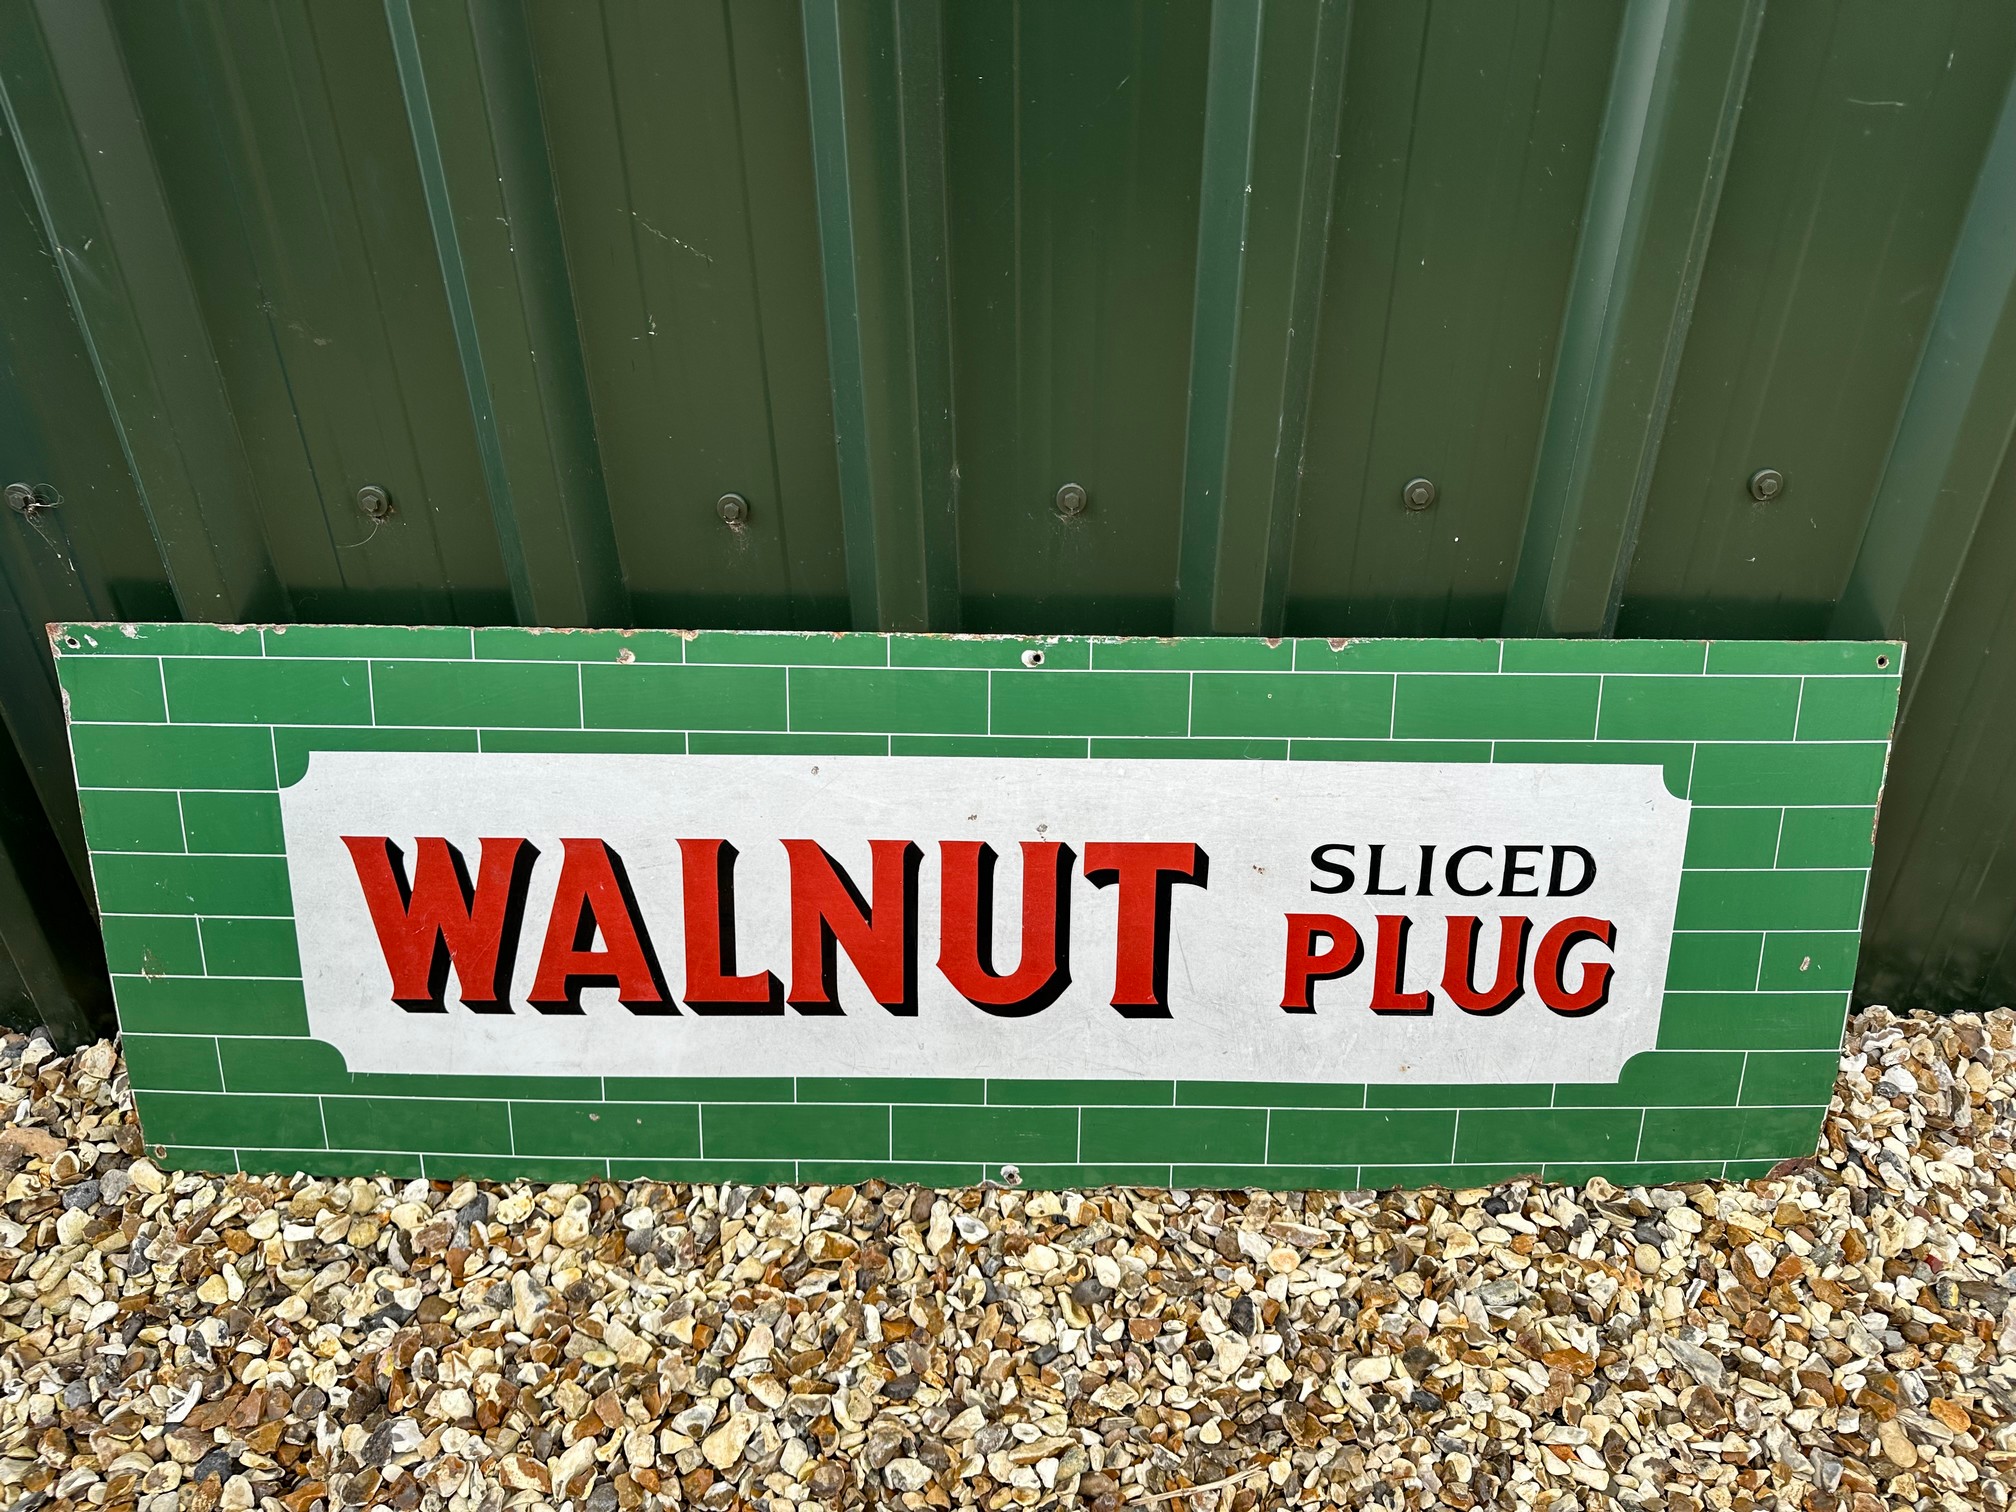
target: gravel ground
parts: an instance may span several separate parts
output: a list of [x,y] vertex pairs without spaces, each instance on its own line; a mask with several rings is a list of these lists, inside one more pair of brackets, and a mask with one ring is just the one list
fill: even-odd
[[58,1058],[38,1039],[0,1044],[12,1116],[1,1130],[0,1499],[14,1508],[588,1508],[890,1505],[1268,1507],[1802,1508],[2005,1507],[2016,1472],[2016,1167],[2016,1016],[1896,1019],[1879,1008],[1854,1020],[1820,1160],[1775,1180],[1647,1189],[1512,1182],[1488,1191],[1280,1194],[803,1188],[488,1185],[226,1178],[162,1172],[144,1159],[112,1045]]

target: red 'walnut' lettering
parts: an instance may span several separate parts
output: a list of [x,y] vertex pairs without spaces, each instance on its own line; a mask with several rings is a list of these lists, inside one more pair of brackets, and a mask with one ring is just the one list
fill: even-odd
[[1169,1018],[1167,978],[1173,885],[1208,886],[1209,857],[1198,844],[1182,842],[1092,842],[1085,847],[1086,878],[1098,888],[1116,884],[1118,921],[1113,1006],[1127,1018]]
[[[528,1003],[543,1014],[581,1015],[580,991],[588,987],[616,987],[620,1003],[638,1014],[677,1014],[620,857],[603,839],[562,838],[563,858],[552,911]],[[604,948],[593,948],[598,930]]]
[[782,1013],[782,986],[771,971],[737,974],[733,871],[737,850],[723,839],[681,839],[686,977],[683,998],[688,1008],[699,1015],[761,1015]]
[[938,968],[951,986],[976,1007],[998,1017],[1023,1017],[1040,1011],[1056,1001],[1069,986],[1070,883],[1076,858],[1070,847],[1054,841],[1021,841],[1022,869],[1021,945],[1018,965],[1012,973],[998,975],[993,966],[992,934],[996,852],[982,841],[954,840],[941,842],[941,935]]
[[482,838],[478,878],[472,889],[462,854],[442,837],[417,837],[413,875],[409,886],[400,849],[385,836],[344,836],[391,976],[393,1001],[409,1012],[444,1013],[447,971],[454,966],[462,1003],[478,1013],[509,1013],[510,980],[536,849],[522,838]]
[[895,1015],[914,1016],[917,1011],[917,893],[921,851],[914,843],[900,840],[870,840],[872,906],[830,855],[810,839],[783,839],[790,863],[792,979],[787,1001],[802,1014],[829,1015],[842,1013],[837,997],[836,946],[845,950],[875,1001]]

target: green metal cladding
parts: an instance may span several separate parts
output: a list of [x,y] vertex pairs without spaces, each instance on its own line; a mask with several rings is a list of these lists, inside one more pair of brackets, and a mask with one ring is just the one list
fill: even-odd
[[[1155,635],[1907,640],[1900,732],[1866,906],[1860,998],[1907,1006],[1991,1006],[2016,995],[2016,627],[2007,586],[2016,557],[2016,10],[1999,0],[1617,0],[1168,0],[743,0],[709,4],[494,0],[0,0],[0,483],[26,485],[0,517],[0,1006],[74,1034],[110,1011],[74,780],[44,624],[108,620],[891,630]],[[1402,503],[1413,478],[1434,483],[1427,509]]]

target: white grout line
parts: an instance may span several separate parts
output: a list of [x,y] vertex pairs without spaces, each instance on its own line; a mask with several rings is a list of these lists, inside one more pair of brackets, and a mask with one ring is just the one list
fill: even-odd
[[[177,1096],[242,1098],[248,1095],[347,1101],[374,1101],[389,1098],[404,1102],[452,1103],[525,1101],[529,1103],[571,1104],[578,1100],[562,1096],[519,1096],[508,1098],[482,1093],[462,1094],[394,1092],[277,1092],[269,1093],[227,1092],[181,1089],[150,1089],[175,1091]],[[1405,1108],[1340,1109],[1327,1107],[1313,1108],[1305,1105],[1212,1103],[1187,1105],[1204,1111],[1319,1112],[1364,1111],[1385,1113],[1494,1112],[1540,1113],[1554,1111],[1545,1105],[1510,1105],[1496,1108],[1412,1106]],[[637,1099],[658,1108],[697,1107],[727,1107],[757,1109],[785,1107],[784,1103],[744,1103],[729,1099],[699,1097],[680,1100]],[[905,1102],[899,1103],[839,1103],[806,1105],[832,1108],[879,1109],[902,1107],[968,1112],[982,1105],[967,1103]],[[1084,1108],[1130,1110],[1154,1104],[1002,1104],[993,1106],[1031,1111],[1047,1108],[1071,1107],[1082,1116]],[[1732,1108],[1738,1103],[1676,1103],[1650,1102],[1639,1108],[1672,1111]],[[1804,1110],[1826,1106],[1822,1103],[1758,1103],[1741,1105],[1745,1111]],[[1633,1111],[1633,1105],[1568,1105],[1582,1111]],[[1747,1054],[1834,1054],[1824,1047],[1805,1051],[1754,1051]],[[202,1035],[163,1035],[142,1031],[146,1038],[210,1038]],[[1430,1160],[1404,1163],[1417,1166],[1438,1164]],[[1454,1161],[1455,1141],[1449,1163],[1475,1163]],[[243,1039],[247,1036],[217,1036]]]
[[[439,724],[407,723],[383,725],[270,723],[256,720],[228,721],[180,721],[176,729],[282,729],[329,730],[378,728],[410,733],[431,732],[465,733],[482,727],[474,724]],[[1834,747],[1882,748],[1886,743],[1883,739],[1842,738],[1803,740],[1715,740],[1694,742],[1719,748],[1778,748],[1796,744],[1801,750]],[[1669,739],[1616,739],[1600,741],[1592,737],[1559,735],[1517,737],[1517,743],[1529,745],[1647,747],[1665,747],[1688,742]],[[849,730],[833,729],[799,732],[787,729],[711,730],[706,733],[724,735],[797,733],[818,734],[884,734],[884,730]],[[162,727],[150,722],[70,720],[74,727],[128,729]],[[671,726],[591,726],[594,733],[677,733]],[[582,727],[556,724],[501,727],[524,731],[575,731]],[[1482,736],[1449,736],[1445,737],[1408,737],[1481,742]],[[1164,736],[1113,736],[1117,739],[1142,740],[1171,738]],[[1240,672],[1239,676],[1284,676],[1288,673]],[[1057,673],[1058,677],[1088,675],[1065,671]],[[1338,738],[1378,740],[1377,735]],[[1870,806],[1866,804],[1807,805],[1812,806]],[[1719,805],[1714,806],[1773,806],[1777,805]],[[1180,674],[1148,674],[1173,677]],[[787,717],[789,703],[787,678]]]

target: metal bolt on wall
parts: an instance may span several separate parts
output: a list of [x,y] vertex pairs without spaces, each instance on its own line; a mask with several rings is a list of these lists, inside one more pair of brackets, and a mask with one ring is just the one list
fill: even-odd
[[1766,468],[1753,473],[1748,481],[1748,490],[1752,498],[1760,502],[1769,502],[1779,497],[1785,491],[1786,481],[1783,474],[1774,469]]

